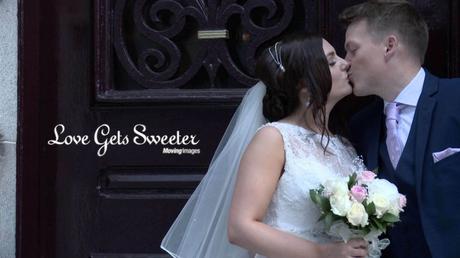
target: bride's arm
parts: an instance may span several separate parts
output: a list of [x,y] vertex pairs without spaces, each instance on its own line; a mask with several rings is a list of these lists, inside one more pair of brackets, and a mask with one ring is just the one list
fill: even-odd
[[230,212],[228,228],[228,234],[230,242],[237,245],[268,257],[299,258],[312,257],[344,257],[341,255],[348,255],[361,256],[363,249],[356,249],[351,246],[363,244],[350,241],[346,244],[340,243],[335,244],[321,245],[305,240],[294,235],[276,229],[266,225],[262,221],[278,183],[285,160],[283,144],[283,140],[278,130],[272,127],[265,127],[259,131],[249,145],[241,160]]

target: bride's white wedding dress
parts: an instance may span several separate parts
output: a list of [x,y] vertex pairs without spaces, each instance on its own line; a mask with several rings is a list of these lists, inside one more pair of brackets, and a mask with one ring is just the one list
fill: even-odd
[[[323,221],[317,221],[320,216],[319,208],[310,200],[309,190],[316,188],[327,180],[347,176],[355,172],[362,171],[364,168],[353,147],[343,138],[336,136],[331,137],[326,154],[321,144],[321,135],[299,126],[282,122],[272,122],[261,127],[271,126],[277,129],[283,137],[285,156],[285,162],[284,169],[264,219],[264,223],[282,231],[288,232],[304,239],[319,243],[323,243],[336,240],[326,234]],[[255,258],[265,257],[256,253]],[[323,144],[327,141],[327,137],[323,137]]]
[[[305,239],[319,243],[334,240],[326,234],[322,221],[318,223],[319,210],[310,199],[309,190],[316,188],[327,180],[349,175],[353,172],[363,170],[362,162],[359,161],[353,148],[339,137],[331,137],[326,154],[321,144],[321,135],[292,124],[280,122],[268,123],[263,116],[262,105],[265,94],[265,85],[260,81],[247,92],[229,125],[213,157],[207,173],[176,219],[161,243],[161,248],[176,258],[251,258],[255,256],[249,251],[230,243],[227,236],[228,216],[238,169],[241,157],[249,143],[258,129],[268,126],[275,127],[281,134],[284,142],[285,158],[284,170],[267,211],[264,222],[269,225],[280,230],[291,233]],[[256,254],[255,257],[262,258],[263,256]],[[326,144],[326,138],[322,139]]]

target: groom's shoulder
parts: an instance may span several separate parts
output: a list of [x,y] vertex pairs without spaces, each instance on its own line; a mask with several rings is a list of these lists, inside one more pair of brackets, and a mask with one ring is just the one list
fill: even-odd
[[436,95],[438,102],[444,103],[446,105],[453,105],[457,107],[460,107],[460,78],[439,78],[438,85],[438,91]]
[[460,93],[460,78],[440,78],[439,82],[439,86],[440,90],[452,92]]
[[433,80],[437,82],[438,90],[441,94],[446,96],[447,97],[454,97],[457,99],[460,93],[460,78],[441,78],[436,76],[429,73],[428,72],[428,76],[432,78],[430,79]]
[[460,78],[440,78],[433,75],[428,75],[431,76],[431,81],[435,82],[436,88],[436,92],[432,96],[436,101],[437,108],[436,109],[438,113],[442,114],[442,116],[447,116],[460,118],[460,112],[457,111],[460,110]]

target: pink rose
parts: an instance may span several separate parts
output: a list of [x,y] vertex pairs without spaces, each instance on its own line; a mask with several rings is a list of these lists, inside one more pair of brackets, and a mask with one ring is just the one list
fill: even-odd
[[376,176],[376,174],[374,172],[370,171],[364,171],[359,175],[358,179],[361,184],[365,184],[370,182],[374,180]]
[[366,197],[367,195],[367,191],[364,187],[357,185],[356,185],[351,188],[351,194],[355,200],[361,203]]
[[403,209],[406,205],[407,204],[407,200],[405,195],[399,194],[399,207],[402,212],[403,210]]

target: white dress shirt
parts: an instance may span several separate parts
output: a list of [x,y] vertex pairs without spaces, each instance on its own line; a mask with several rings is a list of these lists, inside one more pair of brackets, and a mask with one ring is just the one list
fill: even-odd
[[[425,78],[425,72],[423,68],[421,68],[414,78],[404,88],[396,98],[394,101],[395,102],[403,104],[400,110],[400,117],[398,125],[398,136],[405,147],[408,138],[418,101],[422,91]],[[384,101],[384,111],[389,102]]]

